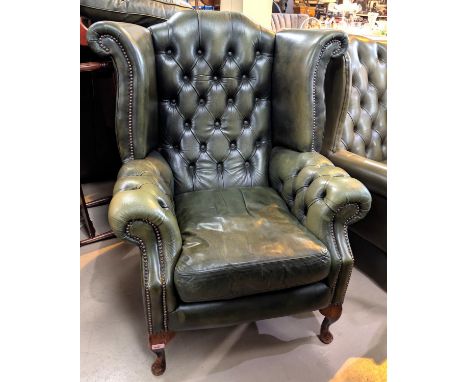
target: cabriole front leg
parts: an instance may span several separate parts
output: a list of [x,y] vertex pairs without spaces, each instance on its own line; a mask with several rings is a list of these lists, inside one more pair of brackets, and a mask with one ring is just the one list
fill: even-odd
[[175,336],[175,332],[166,331],[168,332],[159,332],[155,334],[151,334],[149,337],[150,350],[157,356],[151,368],[152,372],[155,376],[159,376],[163,374],[166,369],[165,348],[167,343]]
[[329,327],[339,319],[342,313],[342,305],[332,305],[325,308],[319,310],[321,314],[325,316],[325,317],[322,323],[320,333],[318,337],[322,342],[326,344],[330,344],[333,340],[333,336],[329,330]]

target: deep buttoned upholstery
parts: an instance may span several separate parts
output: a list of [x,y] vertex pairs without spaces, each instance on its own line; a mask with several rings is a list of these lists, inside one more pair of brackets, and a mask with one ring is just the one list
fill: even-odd
[[348,110],[344,121],[342,135],[338,147],[349,151],[363,157],[380,162],[385,162],[387,158],[387,54],[386,43],[373,41],[356,36],[351,36],[348,51],[352,85],[350,91]]
[[[219,12],[180,12],[167,22],[147,28],[124,23],[98,22],[88,32],[89,45],[99,54],[112,56],[119,75],[116,132],[123,164],[109,209],[109,222],[116,235],[138,245],[142,255],[142,284],[149,335],[170,331],[220,326],[342,305],[354,263],[346,233],[348,226],[363,218],[370,209],[371,198],[366,188],[317,152],[320,146],[326,114],[324,83],[329,60],[341,58],[347,47],[347,37],[340,31],[283,31],[275,35],[237,13]],[[284,71],[294,54],[299,58],[293,62],[294,73]]]
[[[151,28],[155,52],[159,103],[159,120],[162,155],[173,165],[176,193],[212,188],[267,185],[267,164],[271,143],[270,137],[271,77],[274,35],[236,14],[223,13],[209,22],[198,24],[196,15],[190,13]],[[173,25],[184,21],[188,21],[183,28]]]

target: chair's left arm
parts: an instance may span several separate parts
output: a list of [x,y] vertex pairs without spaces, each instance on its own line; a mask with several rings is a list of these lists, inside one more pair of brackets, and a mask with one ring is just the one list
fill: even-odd
[[281,195],[294,215],[319,239],[327,246],[331,255],[332,263],[328,282],[333,291],[333,297],[332,304],[342,304],[353,266],[353,257],[348,238],[347,231],[348,226],[362,219],[370,209],[371,201],[371,195],[364,185],[356,179],[352,178],[343,170],[335,166],[327,158],[316,152],[306,152],[302,153],[288,149],[276,147],[272,152],[269,171],[271,184]]
[[365,217],[370,208],[371,197],[369,192],[362,183],[352,178],[343,170],[334,166],[331,161],[319,154],[322,144],[325,125],[330,123],[330,104],[337,113],[332,113],[336,119],[342,115],[343,103],[346,98],[346,87],[343,82],[335,81],[337,75],[344,76],[346,61],[343,57],[348,45],[348,40],[345,32],[326,30],[286,30],[276,34],[272,81],[272,108],[273,148],[269,171],[271,185],[280,193],[295,216],[319,239],[327,246],[331,255],[331,268],[327,282],[333,291],[332,304],[342,304],[353,266],[353,258],[347,235],[347,226]]
[[173,192],[173,174],[168,164],[158,152],[152,152],[144,159],[130,161],[123,165],[119,172],[112,199],[109,208],[108,216],[111,227],[117,236],[138,245],[142,254],[141,263],[142,281],[144,293],[144,301],[149,333],[167,331],[168,327],[167,317],[169,313],[177,308],[177,296],[173,280],[174,269],[182,246],[182,239],[174,211]]

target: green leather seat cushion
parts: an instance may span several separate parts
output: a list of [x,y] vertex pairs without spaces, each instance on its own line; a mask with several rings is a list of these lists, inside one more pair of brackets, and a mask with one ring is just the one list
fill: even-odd
[[223,300],[315,283],[326,278],[329,273],[331,260],[326,247],[293,216],[280,196],[271,188],[258,186],[250,188],[232,188],[191,192],[179,194],[175,200],[177,218],[183,240],[182,250],[175,269],[174,280],[178,294],[184,302],[194,302]]

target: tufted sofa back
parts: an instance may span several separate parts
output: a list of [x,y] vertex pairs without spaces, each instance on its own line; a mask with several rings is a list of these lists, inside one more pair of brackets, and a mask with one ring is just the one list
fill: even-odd
[[281,30],[285,29],[300,28],[303,22],[309,18],[309,16],[305,14],[300,14],[278,13],[272,13],[272,17],[271,26],[273,31],[278,32]]
[[348,110],[344,121],[342,135],[338,147],[349,151],[372,160],[383,162],[387,160],[387,72],[387,42],[376,42],[360,36],[349,36],[348,54],[351,74],[351,86]]
[[274,34],[260,27],[241,14],[218,12],[182,12],[171,18],[168,22],[152,26],[150,30],[152,35],[155,53],[158,102],[158,148],[171,166],[175,179],[175,192],[179,193],[220,187],[268,185],[268,161],[271,144],[270,134],[271,78]]

